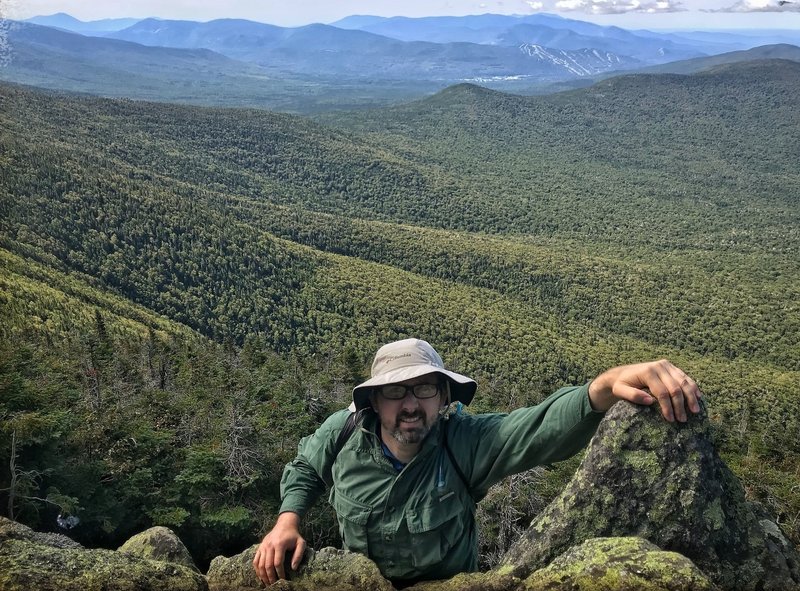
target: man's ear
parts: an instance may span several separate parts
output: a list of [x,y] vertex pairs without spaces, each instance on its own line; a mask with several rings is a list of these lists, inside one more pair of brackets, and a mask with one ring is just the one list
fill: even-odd
[[445,407],[449,406],[451,402],[450,384],[448,380],[445,380],[442,389],[442,406]]

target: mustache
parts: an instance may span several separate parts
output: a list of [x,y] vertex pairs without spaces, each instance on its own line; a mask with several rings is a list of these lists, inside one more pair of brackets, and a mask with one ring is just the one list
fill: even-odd
[[418,411],[414,412],[407,412],[401,413],[397,415],[396,422],[398,425],[403,420],[411,420],[420,419],[424,422],[425,418],[424,413]]

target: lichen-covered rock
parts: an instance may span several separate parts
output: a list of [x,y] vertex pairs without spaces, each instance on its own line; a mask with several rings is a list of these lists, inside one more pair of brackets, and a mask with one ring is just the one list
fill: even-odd
[[185,567],[164,562],[145,559],[113,551],[63,547],[42,542],[27,528],[18,524],[10,527],[4,523],[6,531],[13,530],[15,535],[0,537],[0,591],[207,591],[207,586],[203,576]]
[[121,546],[117,551],[136,556],[183,565],[196,571],[198,570],[191,556],[183,543],[173,531],[166,527],[156,526],[132,537]]
[[[328,547],[317,551],[308,547],[297,573],[290,570],[288,560],[285,568],[289,580],[280,581],[269,588],[273,591],[393,591],[392,585],[381,574],[376,564],[364,555]],[[210,591],[253,591],[264,588],[255,574],[252,564],[258,545],[254,545],[243,552],[230,558],[217,557],[212,561],[207,576]]]
[[716,584],[726,590],[756,591],[778,591],[800,587],[800,556],[769,517],[756,511],[745,499],[741,484],[719,457],[713,445],[705,410],[684,424],[665,422],[656,408],[623,403],[616,404],[602,422],[579,469],[564,491],[538,515],[524,535],[508,552],[501,563],[504,572],[523,577],[547,565],[566,550],[591,538],[633,536],[645,538],[665,550],[677,552],[689,558]]
[[485,573],[461,573],[448,580],[422,582],[406,589],[406,591],[524,591],[524,582],[518,578],[508,575],[501,575],[495,572],[487,572]]
[[58,548],[84,548],[81,544],[62,534],[37,532],[28,527],[4,517],[0,517],[0,540],[9,539],[26,540],[41,544]]
[[593,538],[569,550],[554,560],[548,567],[536,571],[525,580],[525,591],[708,591],[717,589],[708,579],[688,558],[676,553],[663,551],[653,544],[640,538],[628,537],[624,538]]
[[315,591],[325,589],[345,591],[393,591],[393,587],[390,582],[383,577],[375,563],[362,554],[327,547],[317,551],[307,551],[306,556],[297,573],[290,576],[291,588],[295,591]]
[[256,575],[253,566],[253,562],[258,543],[232,557],[218,556],[212,560],[206,575],[210,591],[251,591],[264,588],[262,584]]

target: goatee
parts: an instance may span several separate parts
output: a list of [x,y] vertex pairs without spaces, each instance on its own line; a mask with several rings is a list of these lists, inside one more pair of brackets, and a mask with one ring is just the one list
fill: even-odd
[[[432,425],[426,421],[424,413],[418,412],[413,413],[404,413],[397,416],[395,427],[391,432],[392,437],[401,444],[413,444],[421,442],[427,436],[431,429]],[[404,430],[400,427],[402,422],[408,420],[415,420],[419,418],[419,422],[416,427]]]

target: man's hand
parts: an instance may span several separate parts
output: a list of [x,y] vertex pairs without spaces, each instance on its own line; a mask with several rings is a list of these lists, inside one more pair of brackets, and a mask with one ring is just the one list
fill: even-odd
[[619,400],[627,400],[636,404],[651,405],[657,400],[665,420],[672,422],[676,419],[681,423],[687,420],[686,407],[693,413],[700,412],[699,400],[702,395],[696,383],[686,374],[667,360],[651,362],[617,367],[600,374],[589,386],[589,399],[594,410],[606,411]]
[[274,527],[264,538],[256,551],[253,564],[257,577],[268,586],[280,579],[286,579],[284,564],[286,552],[293,550],[291,565],[292,570],[298,569],[306,548],[306,543],[299,532],[300,517],[297,513],[286,512],[280,514]]

